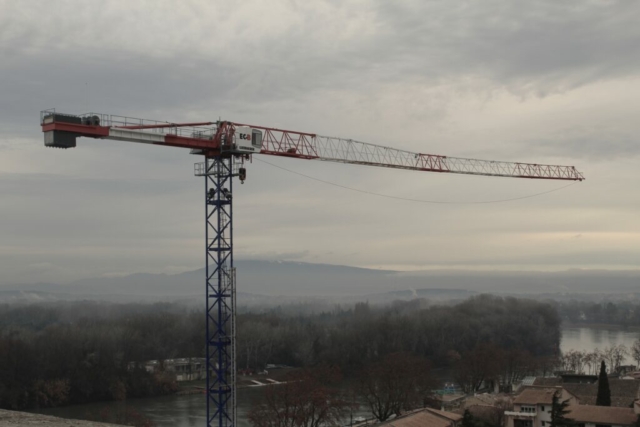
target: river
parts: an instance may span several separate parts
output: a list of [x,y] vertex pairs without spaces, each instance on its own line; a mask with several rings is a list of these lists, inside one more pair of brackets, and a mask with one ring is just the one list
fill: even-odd
[[[124,413],[129,407],[151,419],[159,427],[186,427],[206,425],[205,395],[197,394],[195,395],[171,396],[143,399],[131,399],[125,402],[112,402],[70,406],[66,407],[45,409],[37,412],[68,418],[87,418],[89,414],[98,414],[102,412],[117,413]],[[611,326],[562,326],[561,351],[567,351],[572,349],[591,351],[596,348],[603,349],[609,346],[623,344],[630,347],[636,339],[640,338],[640,329],[627,329]],[[260,398],[263,391],[262,387],[252,387],[238,390],[238,427],[249,427],[247,413],[254,401]],[[362,407],[353,416],[371,417],[366,408]]]

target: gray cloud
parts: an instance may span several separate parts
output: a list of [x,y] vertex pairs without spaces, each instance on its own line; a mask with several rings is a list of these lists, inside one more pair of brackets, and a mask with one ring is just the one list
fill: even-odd
[[[250,164],[248,184],[238,188],[236,217],[238,258],[281,258],[416,269],[425,265],[534,265],[558,267],[633,266],[638,253],[640,228],[630,215],[640,206],[633,182],[637,182],[639,71],[640,51],[639,3],[622,1],[595,2],[423,1],[387,2],[242,2],[232,8],[220,2],[113,1],[100,3],[65,1],[3,2],[0,6],[0,251],[4,280],[33,281],[48,277],[64,279],[142,271],[177,271],[201,265],[201,182],[190,175],[195,158],[183,151],[83,139],[76,149],[65,152],[43,149],[37,111],[51,106],[67,112],[94,111],[171,121],[226,119],[349,137],[422,152],[534,162],[578,163],[589,181],[559,192],[506,205],[437,206],[395,201],[334,188],[258,163]],[[453,201],[495,200],[543,192],[561,185],[557,183],[441,176],[270,158],[276,164],[354,188],[408,198]],[[563,243],[554,233],[570,236],[582,234],[579,247]]]
[[622,134],[614,130],[608,131],[591,131],[584,129],[574,135],[572,131],[567,134],[559,134],[540,140],[531,140],[526,145],[529,151],[536,154],[573,157],[577,160],[589,159],[597,161],[609,161],[621,158],[630,159],[640,155],[640,142],[636,135]]
[[[501,1],[452,3],[444,1],[395,3],[377,2],[361,9],[328,3],[325,14],[311,15],[312,7],[294,6],[280,22],[281,30],[264,38],[239,37],[237,43],[226,46],[215,42],[221,29],[211,28],[192,14],[218,15],[221,4],[208,8],[197,2],[171,7],[179,15],[187,13],[194,28],[192,39],[180,38],[150,49],[154,35],[144,33],[145,22],[132,24],[113,11],[120,9],[126,15],[127,3],[111,2],[111,14],[83,3],[61,2],[48,20],[40,23],[24,9],[38,9],[18,2],[4,6],[0,47],[4,59],[2,69],[3,122],[27,124],[22,120],[31,115],[34,98],[44,106],[66,104],[77,107],[114,109],[126,114],[163,112],[181,115],[186,109],[204,115],[228,110],[240,113],[282,101],[293,102],[326,91],[364,91],[375,85],[414,80],[428,84],[480,76],[495,86],[508,88],[516,93],[542,95],[567,90],[602,79],[636,74],[640,59],[640,30],[635,22],[640,6],[634,2],[541,2],[518,4]],[[59,29],[60,21],[70,20],[77,28]],[[228,19],[239,26],[244,20],[231,12]],[[157,7],[159,16],[166,17],[169,5]],[[335,21],[335,16],[355,22]]]

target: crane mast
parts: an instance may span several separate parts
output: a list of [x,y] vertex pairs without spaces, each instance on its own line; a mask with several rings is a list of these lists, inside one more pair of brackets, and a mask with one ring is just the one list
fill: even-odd
[[236,176],[242,181],[247,177],[243,162],[255,154],[259,154],[419,171],[534,179],[583,181],[585,176],[572,166],[546,165],[530,163],[493,161],[419,153],[348,139],[224,121],[189,123],[176,123],[132,118],[114,115],[93,113],[77,115],[62,114],[52,110],[43,110],[40,119],[46,146],[58,148],[74,148],[78,137],[116,140],[191,149],[191,153],[204,156],[204,162],[195,163],[194,173],[205,180],[205,202],[206,316],[207,426],[234,427],[237,421],[236,370],[236,273],[233,260],[233,181]]

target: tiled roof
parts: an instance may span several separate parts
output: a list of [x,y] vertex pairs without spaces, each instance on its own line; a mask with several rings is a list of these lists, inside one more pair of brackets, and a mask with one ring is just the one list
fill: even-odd
[[559,388],[549,387],[528,387],[523,390],[515,399],[513,404],[529,404],[533,405],[540,404],[552,404],[554,394],[560,390]]
[[[571,393],[578,397],[580,404],[587,405],[595,405],[597,396],[598,384],[562,383],[560,378],[537,378],[534,384],[537,386],[560,386]],[[637,398],[640,388],[640,381],[634,380],[613,379],[609,378],[609,383],[611,394],[611,400],[612,406],[625,407],[630,407]]]
[[616,425],[633,425],[636,421],[638,417],[632,408],[598,406],[584,405],[576,405],[569,407],[570,411],[567,415],[567,417],[577,422],[587,423],[587,422],[599,424]]
[[472,405],[467,408],[472,416],[485,420],[489,420],[494,418],[497,413],[501,415],[503,414],[503,411],[499,408],[495,406],[489,405]]
[[533,383],[533,385],[538,386],[558,386],[562,385],[562,379],[559,377],[537,377]]
[[428,408],[425,410],[431,413],[442,417],[452,421],[459,421],[463,419],[463,416],[458,414],[453,413],[430,408]]
[[[640,383],[639,381],[633,380],[610,379],[609,384],[611,395],[611,400],[612,406],[630,407],[636,399]],[[581,404],[586,405],[595,405],[598,389],[598,384],[568,384],[562,384],[565,389],[578,396]]]
[[451,427],[454,422],[462,420],[462,415],[431,409],[426,409],[407,414],[381,424],[382,426],[397,427]]
[[493,398],[489,400],[484,396],[479,395],[477,396],[470,396],[465,400],[464,404],[465,408],[473,405],[484,405],[493,404],[495,399]]

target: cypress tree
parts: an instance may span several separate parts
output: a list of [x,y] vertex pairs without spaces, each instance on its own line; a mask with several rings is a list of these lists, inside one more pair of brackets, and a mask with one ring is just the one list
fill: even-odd
[[464,412],[463,417],[461,424],[461,427],[475,427],[478,425],[477,424],[474,418],[471,414],[467,408]]
[[551,413],[551,420],[550,427],[571,427],[575,425],[574,420],[566,417],[566,415],[570,412],[568,408],[569,404],[569,400],[560,401],[560,393],[559,391],[553,394]]
[[596,403],[597,406],[611,406],[611,394],[609,385],[608,378],[606,371],[606,366],[604,361],[602,361],[598,381],[598,391]]

